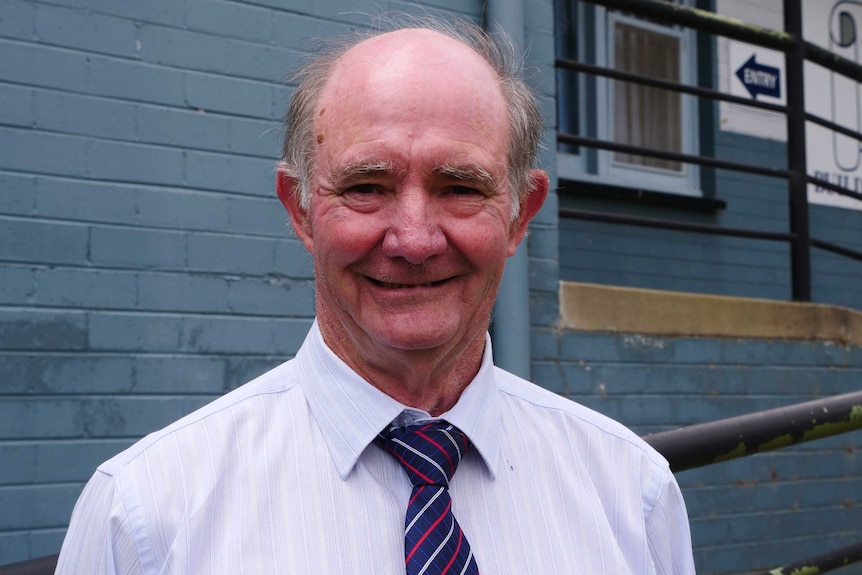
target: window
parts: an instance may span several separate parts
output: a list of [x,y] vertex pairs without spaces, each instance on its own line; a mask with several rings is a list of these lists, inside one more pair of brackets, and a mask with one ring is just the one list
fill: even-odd
[[[696,104],[692,97],[675,92],[633,83],[576,73],[560,69],[558,73],[558,118],[561,131],[588,137],[658,150],[689,154],[697,154],[697,127]],[[690,31],[603,8],[585,1],[556,0],[557,53],[560,57],[676,83],[690,83],[694,75],[694,37]],[[559,145],[558,167],[560,177],[686,195],[700,195],[697,166],[673,160],[660,159],[620,152],[603,151],[568,145]]]

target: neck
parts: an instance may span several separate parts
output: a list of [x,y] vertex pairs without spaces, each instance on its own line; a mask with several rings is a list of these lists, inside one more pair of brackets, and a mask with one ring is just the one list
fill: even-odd
[[358,374],[375,387],[402,404],[428,412],[431,416],[437,416],[451,409],[459,399],[461,394],[479,371],[485,344],[485,333],[478,334],[470,341],[427,350],[402,350],[373,344],[364,346],[355,341],[347,341],[321,329],[324,341],[331,350]]

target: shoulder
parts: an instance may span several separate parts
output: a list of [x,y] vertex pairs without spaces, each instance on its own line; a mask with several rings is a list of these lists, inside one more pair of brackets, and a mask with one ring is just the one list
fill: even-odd
[[292,391],[298,390],[295,360],[289,360],[234,390],[218,398],[167,426],[146,436],[127,449],[100,465],[98,471],[111,477],[140,458],[161,453],[168,449],[176,451],[178,457],[182,457],[184,449],[194,449],[195,441],[212,437],[214,434],[225,433],[224,428],[226,424],[236,425],[246,421],[254,421],[259,419],[251,416],[273,402],[272,398],[281,396],[285,400],[289,400]]
[[510,409],[513,417],[537,430],[544,429],[559,441],[581,443],[590,448],[600,447],[613,449],[617,452],[641,459],[646,463],[659,469],[668,469],[667,461],[653,448],[626,426],[615,420],[575,401],[564,397],[498,368],[494,368],[502,403]]

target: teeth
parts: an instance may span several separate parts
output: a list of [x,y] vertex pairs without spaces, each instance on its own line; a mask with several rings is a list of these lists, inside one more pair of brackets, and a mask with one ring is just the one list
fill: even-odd
[[385,287],[387,289],[401,289],[421,287],[430,287],[436,284],[438,282],[430,282],[419,284],[399,284],[388,282],[377,281],[376,283],[381,287]]
[[381,286],[390,289],[401,289],[415,287],[429,287],[433,285],[433,283],[413,284],[400,284],[384,282],[379,282]]

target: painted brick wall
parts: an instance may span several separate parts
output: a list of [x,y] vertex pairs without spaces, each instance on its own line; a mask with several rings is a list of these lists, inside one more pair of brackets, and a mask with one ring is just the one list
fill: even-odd
[[[692,338],[671,338],[568,332],[556,337],[552,334],[534,335],[534,379],[556,391],[619,420],[642,434],[806,401],[814,398],[862,390],[862,348],[847,348],[828,343]],[[677,474],[689,511],[698,574],[751,574],[816,555],[862,540],[862,435],[858,432]],[[860,573],[858,564],[835,573]]]
[[145,434],[168,423],[293,355],[311,322],[314,304],[311,263],[301,244],[287,233],[287,216],[273,193],[274,166],[279,154],[280,122],[290,91],[282,82],[319,38],[357,30],[390,9],[411,13],[441,12],[476,19],[479,2],[432,0],[420,7],[406,2],[294,1],[156,0],[130,3],[99,0],[0,1],[0,564],[58,552],[74,502],[96,465]]

